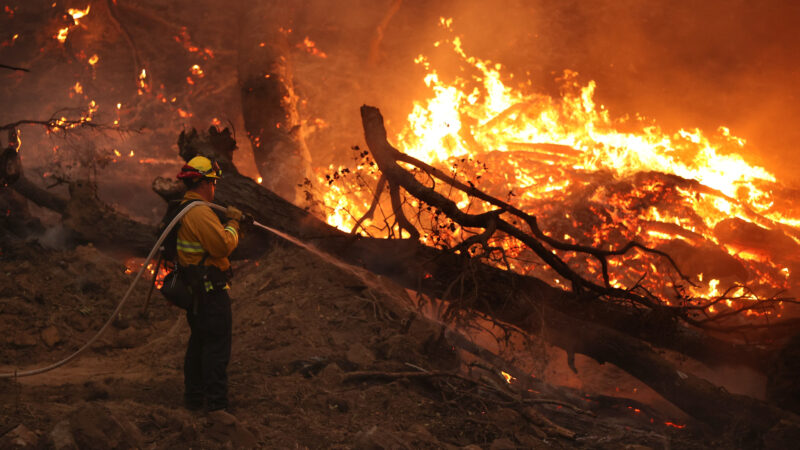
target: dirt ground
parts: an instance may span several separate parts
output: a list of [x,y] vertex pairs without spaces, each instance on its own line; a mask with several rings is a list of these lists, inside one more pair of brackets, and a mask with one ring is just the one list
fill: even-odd
[[[38,376],[0,380],[0,448],[348,448],[379,449],[441,448],[498,449],[531,448],[603,448],[608,449],[731,448],[734,444],[692,423],[669,427],[656,411],[630,400],[613,398],[542,383],[523,386],[515,379],[507,386],[499,371],[445,339],[441,325],[422,318],[403,298],[405,291],[351,274],[304,250],[278,244],[259,260],[238,261],[232,290],[234,321],[233,355],[229,371],[232,420],[212,420],[205,412],[190,412],[182,407],[182,360],[189,333],[183,313],[155,293],[146,315],[142,314],[149,283],[140,282],[120,317],[88,352],[66,366]],[[5,246],[0,257],[0,372],[39,367],[56,361],[78,348],[100,328],[133,278],[123,263],[87,246],[69,250],[50,250],[33,241]]]

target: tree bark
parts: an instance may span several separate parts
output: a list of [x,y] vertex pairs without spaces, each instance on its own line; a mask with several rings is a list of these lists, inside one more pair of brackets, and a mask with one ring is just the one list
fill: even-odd
[[[293,15],[296,5],[290,2],[268,1],[254,5],[247,1],[242,11],[241,34],[247,38],[240,41],[238,75],[242,101],[242,109],[247,135],[252,145],[255,161],[265,187],[291,201],[300,201],[298,185],[311,176],[311,157],[303,137],[301,121],[298,112],[298,98],[294,88],[289,39],[292,32]],[[265,24],[263,17],[271,17],[270,24]],[[276,24],[284,24],[280,29]]]

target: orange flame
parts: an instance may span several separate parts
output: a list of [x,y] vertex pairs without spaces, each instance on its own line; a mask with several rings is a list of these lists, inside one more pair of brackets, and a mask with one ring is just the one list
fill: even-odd
[[308,53],[312,55],[316,56],[320,58],[327,58],[327,54],[316,47],[315,42],[311,40],[307,35],[301,43],[297,44],[297,47],[304,50]]
[[[714,231],[723,221],[735,219],[772,231],[790,230],[787,239],[800,243],[800,219],[775,211],[777,179],[771,172],[747,162],[740,154],[748,143],[723,126],[709,135],[698,129],[682,129],[672,134],[643,119],[612,119],[610,112],[594,101],[596,82],[578,83],[576,72],[565,71],[561,81],[564,93],[560,99],[507,85],[502,65],[468,55],[459,36],[436,42],[436,46],[449,45],[463,63],[463,75],[445,81],[428,58],[421,55],[414,60],[425,69],[424,82],[432,94],[427,99],[415,102],[404,126],[395,137],[398,149],[430,164],[459,169],[461,176],[480,183],[486,191],[508,197],[510,202],[534,215],[553,216],[553,205],[561,202],[567,193],[587,187],[592,174],[603,174],[607,180],[635,180],[623,191],[610,185],[597,188],[589,200],[589,210],[597,216],[593,223],[566,214],[562,222],[572,231],[555,234],[567,242],[603,246],[635,239],[653,248],[680,240],[692,246],[707,245],[728,253],[756,276],[758,283],[777,289],[788,287],[789,269],[762,252],[723,243]],[[341,182],[345,168],[330,165],[326,176],[320,172],[316,181],[327,190],[321,196],[329,224],[348,232],[370,207],[373,191],[358,189],[359,181]],[[635,252],[609,261],[612,286],[629,288],[638,278],[671,270],[662,262]],[[520,246],[507,239],[496,243],[506,250],[510,269],[528,272],[535,268],[525,261]],[[704,282],[700,276],[698,288],[687,287],[688,296],[712,298],[721,295],[719,278]],[[474,214],[486,211],[489,206],[459,192],[450,197],[460,208]],[[738,291],[726,294],[736,299],[707,308],[708,312],[740,306],[755,299]],[[449,227],[446,245],[460,242],[466,236],[458,225],[435,222],[434,227]],[[381,217],[362,222],[362,228],[380,236],[390,234]],[[374,176],[377,171],[364,152],[361,164],[355,169],[365,177]],[[594,261],[578,259],[590,277],[600,278],[600,267]],[[633,272],[632,277],[615,276],[612,269],[623,266]],[[435,246],[437,237],[423,232],[421,242]],[[441,18],[441,25],[449,31],[453,19]],[[640,176],[651,173],[667,174],[670,178]],[[552,275],[548,278],[558,286],[565,282]],[[563,254],[567,261],[579,257],[574,254]],[[408,201],[411,209],[419,206],[413,198]]]
[[[82,18],[89,14],[90,9],[91,5],[87,5],[87,6],[84,10],[72,8],[68,9],[67,13],[71,18],[73,23],[72,27],[79,25]],[[61,43],[65,43],[69,33],[71,27],[69,26],[60,29],[54,37],[57,40]]]

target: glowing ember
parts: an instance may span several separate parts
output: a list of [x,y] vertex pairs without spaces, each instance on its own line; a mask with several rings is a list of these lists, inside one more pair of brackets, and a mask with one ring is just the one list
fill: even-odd
[[147,72],[145,68],[142,68],[138,76],[138,84],[139,88],[138,91],[138,95],[142,95],[146,92],[150,92],[150,87],[147,81]]
[[297,43],[297,47],[304,50],[308,53],[312,55],[316,56],[320,58],[327,58],[327,54],[317,48],[315,42],[310,39],[309,37],[305,37],[302,43],[298,44]]
[[[82,18],[89,14],[90,9],[91,5],[87,5],[87,6],[84,10],[72,8],[68,9],[67,13],[71,17],[73,24],[72,26],[78,26]],[[54,37],[57,40],[61,43],[65,43],[69,33],[70,29],[69,26],[60,29]]]
[[75,25],[79,25],[79,20],[89,14],[91,5],[88,5],[84,10],[76,9],[72,8],[68,9],[68,13],[73,19]]
[[88,63],[92,66],[94,66],[99,61],[99,57],[96,53],[89,58]]
[[0,42],[0,47],[10,47],[14,45],[16,41],[19,37],[19,34],[14,34],[10,39]]
[[[158,268],[158,273],[156,273],[156,263],[150,262],[146,267],[143,275],[151,279],[152,280],[155,276],[155,286],[158,290],[163,284],[163,278],[170,272],[162,264]],[[143,260],[139,258],[130,258],[124,262],[125,269],[124,274],[131,274],[137,272],[143,268]]]
[[61,43],[65,43],[68,36],[69,31],[69,27],[64,27],[63,29],[62,27],[54,37],[57,40]]

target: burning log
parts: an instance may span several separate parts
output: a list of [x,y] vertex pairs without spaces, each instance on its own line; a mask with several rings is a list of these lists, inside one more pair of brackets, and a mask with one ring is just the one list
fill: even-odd
[[721,221],[714,229],[715,236],[723,243],[729,246],[751,254],[761,259],[767,260],[771,258],[796,261],[800,256],[800,246],[791,238],[779,230],[769,230],[752,223],[744,221],[738,218],[732,218]]

